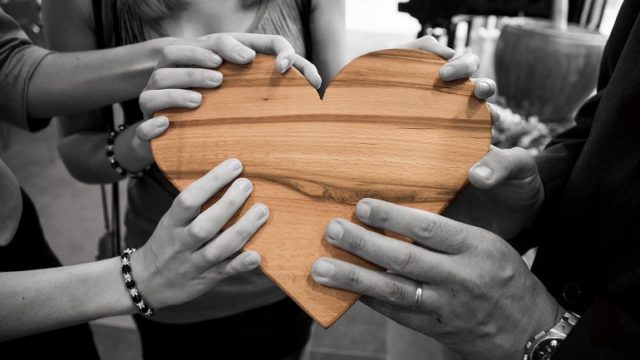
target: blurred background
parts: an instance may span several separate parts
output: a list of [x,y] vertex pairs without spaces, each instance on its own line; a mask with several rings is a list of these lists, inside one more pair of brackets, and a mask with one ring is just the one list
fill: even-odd
[[[535,154],[545,146],[552,136],[571,126],[573,116],[581,103],[595,91],[599,63],[603,48],[623,0],[410,0],[346,0],[346,22],[349,57],[354,58],[369,51],[397,46],[423,35],[431,35],[460,52],[472,51],[481,57],[482,65],[477,75],[497,80],[499,94],[490,100],[499,107],[501,122],[494,125],[493,144],[505,148],[520,146]],[[0,155],[12,169],[33,199],[40,214],[43,227],[51,245],[65,265],[92,261],[97,251],[98,240],[105,232],[105,214],[110,215],[111,201],[102,201],[100,187],[79,183],[68,174],[58,155],[56,122],[36,135],[0,123]],[[338,359],[427,359],[432,360],[457,359],[448,350],[428,338],[403,328],[358,304],[328,331],[315,327],[305,356],[307,360]],[[133,322],[127,317],[98,320],[92,324],[97,343],[103,359],[140,359],[140,346]],[[45,47],[40,16],[40,0],[0,0],[0,6],[17,20],[35,43]],[[127,200],[120,195],[120,207],[123,211]]]

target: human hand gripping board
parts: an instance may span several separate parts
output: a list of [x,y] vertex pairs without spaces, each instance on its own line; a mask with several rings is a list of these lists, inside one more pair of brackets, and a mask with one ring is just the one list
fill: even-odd
[[322,286],[314,282],[310,275],[312,264],[319,257],[330,256],[361,265],[370,266],[363,260],[329,245],[324,239],[325,226],[334,216],[355,220],[355,204],[362,198],[371,197],[433,212],[440,213],[465,185],[469,168],[489,151],[491,135],[491,120],[487,105],[473,96],[473,85],[471,81],[443,82],[438,75],[444,60],[435,55],[417,50],[394,49],[374,52],[357,58],[345,67],[330,84],[323,99],[298,71],[293,68],[284,74],[274,71],[274,57],[259,54],[251,65],[223,64],[220,69],[224,75],[224,84],[218,89],[202,90],[203,100],[199,108],[191,110],[170,110],[157,114],[168,116],[171,122],[169,130],[151,143],[157,165],[178,190],[182,190],[223,160],[234,156],[244,163],[244,175],[254,183],[254,191],[241,213],[258,201],[270,208],[270,217],[267,223],[245,247],[262,255],[262,271],[323,327],[329,327],[358,300],[359,295]]

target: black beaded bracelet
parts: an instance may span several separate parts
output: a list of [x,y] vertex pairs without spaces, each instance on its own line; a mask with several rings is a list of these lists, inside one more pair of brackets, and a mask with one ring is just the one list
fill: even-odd
[[143,315],[147,317],[151,317],[155,314],[155,310],[146,304],[142,296],[137,288],[134,280],[132,275],[130,263],[130,255],[137,250],[132,248],[128,248],[123,251],[121,257],[121,261],[122,265],[121,268],[124,281],[126,288],[134,303],[138,309]]
[[143,170],[134,173],[130,172],[123,168],[115,158],[114,147],[115,139],[126,127],[125,125],[121,124],[114,130],[109,131],[107,140],[106,151],[106,155],[109,161],[111,167],[122,176],[127,176],[131,178],[139,178],[152,166],[146,166]]

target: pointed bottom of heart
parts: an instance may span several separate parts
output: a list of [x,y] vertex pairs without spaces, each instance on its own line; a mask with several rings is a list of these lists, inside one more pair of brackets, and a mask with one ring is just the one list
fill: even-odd
[[[328,244],[324,238],[325,227],[332,218],[340,217],[357,222],[354,213],[355,205],[337,203],[330,200],[318,200],[297,191],[288,186],[250,176],[252,166],[246,166],[245,171],[254,184],[254,190],[251,197],[240,213],[244,213],[253,204],[258,202],[266,204],[271,212],[269,220],[247,245],[244,249],[257,251],[262,257],[262,271],[323,328],[328,328],[336,321],[359,299],[360,295],[319,285],[313,279],[310,274],[314,261],[320,257],[331,257],[369,268],[376,268],[372,264]],[[439,202],[413,202],[409,206],[439,213],[447,203]],[[182,190],[195,179],[175,179],[174,183]]]

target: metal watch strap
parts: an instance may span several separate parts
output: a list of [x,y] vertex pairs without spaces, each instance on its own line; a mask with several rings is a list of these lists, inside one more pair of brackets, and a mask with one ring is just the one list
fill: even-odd
[[[572,312],[568,311],[562,317],[558,323],[551,329],[547,331],[543,331],[534,336],[534,338],[528,341],[525,348],[524,360],[531,360],[534,351],[538,344],[547,339],[551,339],[557,342],[560,342],[564,340],[580,318],[580,316]],[[553,346],[559,346],[556,342]]]

